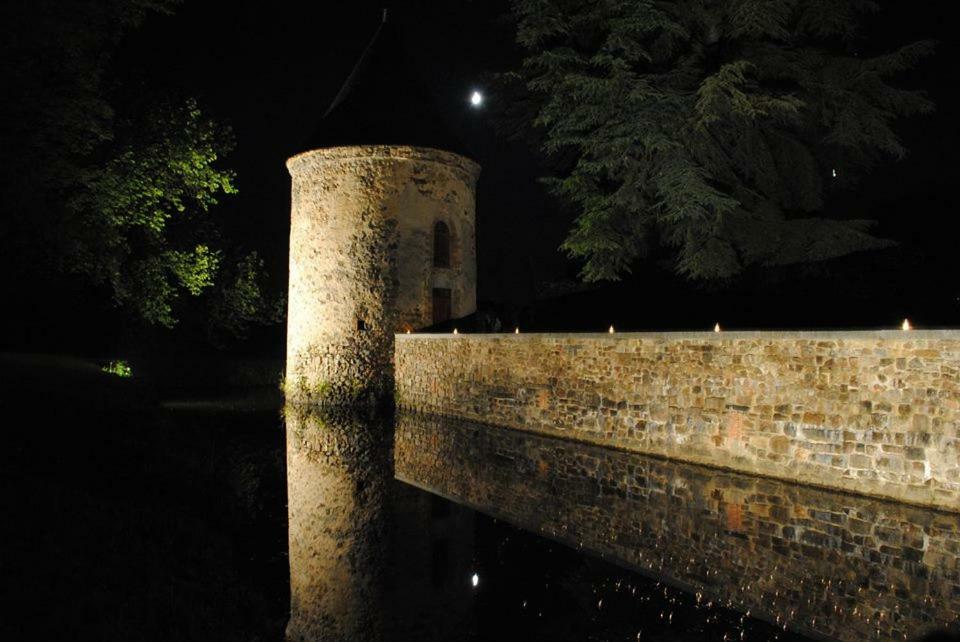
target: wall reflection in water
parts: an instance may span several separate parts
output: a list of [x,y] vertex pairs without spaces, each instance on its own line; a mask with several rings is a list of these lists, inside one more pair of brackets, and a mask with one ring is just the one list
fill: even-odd
[[392,455],[393,417],[376,414],[354,414],[290,405],[286,407],[289,551],[291,612],[287,630],[287,640],[332,640],[455,639],[454,629],[471,621],[469,589],[463,579],[469,571],[473,549],[473,511],[453,505],[394,481]]
[[405,413],[397,417],[394,455],[397,478],[512,522],[686,588],[705,601],[715,600],[797,632],[846,640],[908,640],[941,626],[960,632],[960,520],[956,515],[699,467],[454,420]]

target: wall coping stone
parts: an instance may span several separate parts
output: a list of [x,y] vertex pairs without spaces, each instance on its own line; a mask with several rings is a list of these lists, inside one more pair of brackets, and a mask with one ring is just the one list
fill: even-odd
[[905,342],[913,340],[960,340],[960,330],[950,329],[917,329],[906,331],[895,329],[879,330],[762,330],[684,331],[602,332],[519,333],[460,333],[455,335],[451,332],[439,333],[398,333],[395,339],[404,341],[413,340],[436,339],[502,340],[508,338],[515,341],[552,339],[617,340],[627,339],[640,340],[701,340],[724,341],[754,339],[781,340],[868,340],[879,339]]

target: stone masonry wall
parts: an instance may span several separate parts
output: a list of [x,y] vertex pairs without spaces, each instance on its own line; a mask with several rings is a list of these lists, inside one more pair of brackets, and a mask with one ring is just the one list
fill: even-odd
[[464,418],[680,460],[960,511],[960,331],[772,332],[480,335],[398,335],[395,354],[397,403],[402,408]]
[[[472,313],[476,304],[475,283],[474,192],[479,166],[464,157],[438,150],[399,146],[366,146],[320,149],[294,156],[287,163],[292,179],[287,342],[286,393],[289,401],[307,403],[352,403],[371,397],[390,396],[394,333],[430,325],[432,287],[451,288],[455,317]],[[447,269],[432,268],[432,229],[438,220],[451,226],[458,263]]]
[[397,478],[577,548],[589,551],[695,594],[699,606],[732,608],[812,637],[840,640],[908,640],[940,627],[960,634],[960,522],[950,513],[714,469],[454,419],[403,412],[398,416],[395,438],[395,462]]

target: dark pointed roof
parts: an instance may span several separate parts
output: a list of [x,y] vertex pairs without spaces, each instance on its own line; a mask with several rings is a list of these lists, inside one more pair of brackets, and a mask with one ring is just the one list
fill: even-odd
[[426,84],[407,51],[401,34],[400,24],[384,10],[383,19],[363,52],[330,105],[323,114],[314,133],[307,141],[305,149],[352,145],[406,145],[428,147],[465,154],[464,145],[445,125],[447,119],[438,108],[440,93],[437,87]]

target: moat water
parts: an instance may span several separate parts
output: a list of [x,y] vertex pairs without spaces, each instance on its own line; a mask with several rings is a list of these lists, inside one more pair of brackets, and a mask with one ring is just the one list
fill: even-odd
[[80,422],[69,404],[51,406],[0,455],[8,519],[0,520],[0,569],[13,598],[10,617],[0,619],[0,639],[284,640],[796,640],[800,639],[917,640],[933,630],[960,632],[960,519],[957,515],[718,471],[471,423],[402,414],[388,420],[352,415],[332,416],[294,410],[255,412],[240,404],[226,412],[216,404],[181,403],[159,411],[105,410]]
[[325,417],[287,412],[292,617],[286,631],[290,639],[352,639],[721,640],[786,640],[790,639],[893,640],[916,639],[935,630],[960,632],[960,523],[956,515],[683,464],[460,421],[407,414],[396,416],[394,430],[366,419]]

